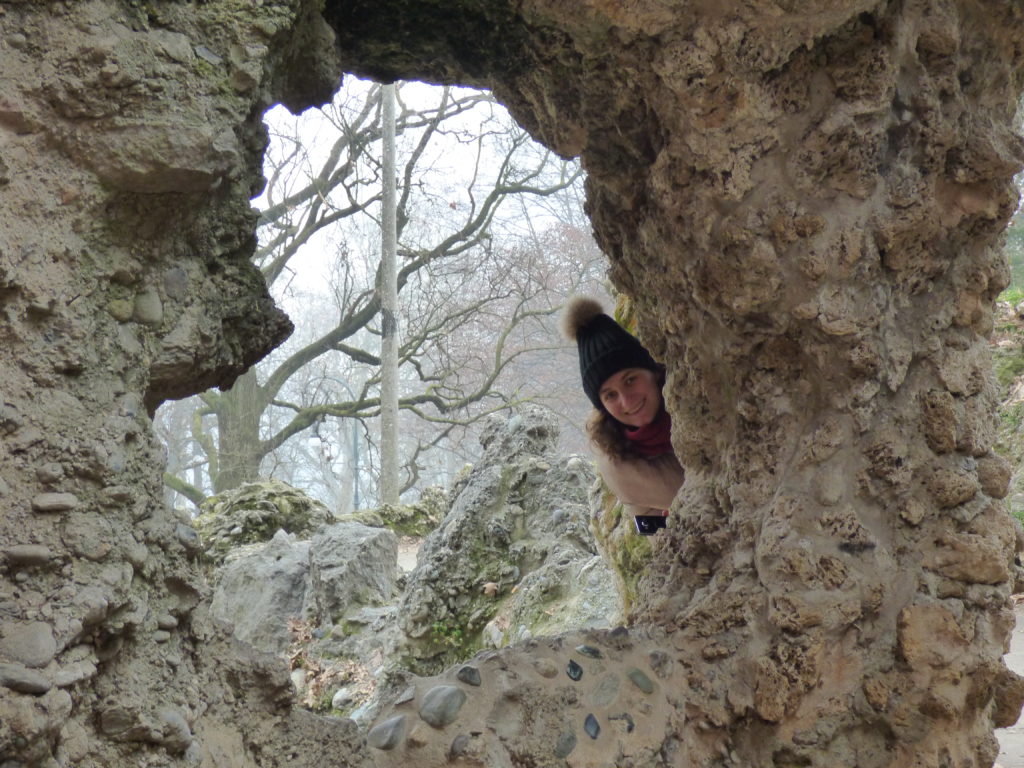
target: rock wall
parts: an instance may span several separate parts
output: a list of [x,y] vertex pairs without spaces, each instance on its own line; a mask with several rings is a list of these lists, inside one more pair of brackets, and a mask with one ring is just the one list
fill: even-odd
[[[997,750],[991,727],[1013,721],[1020,706],[1022,685],[999,661],[1012,620],[1007,601],[1015,537],[1002,502],[1010,473],[992,452],[994,392],[983,338],[992,328],[992,302],[1008,279],[999,236],[1017,200],[1011,181],[1024,155],[1011,123],[1020,92],[1022,9],[1013,3],[925,2],[688,3],[684,9],[654,2],[566,4],[536,0],[518,6],[524,25],[501,46],[481,35],[480,50],[451,44],[446,61],[411,31],[402,39],[406,60],[390,56],[369,22],[349,40],[351,65],[387,73],[390,63],[443,78],[450,67],[486,75],[523,123],[561,152],[581,154],[589,175],[589,209],[617,285],[632,295],[643,337],[669,368],[668,401],[674,417],[674,444],[689,474],[639,591],[635,620],[664,627],[688,673],[685,724],[670,727],[664,743],[683,743],[689,764],[796,765],[989,765]],[[498,17],[493,4],[474,17],[480,23]],[[408,64],[418,49],[434,58]]]
[[[993,453],[992,382],[985,347],[994,297],[1008,278],[997,244],[1016,200],[1011,181],[1024,153],[1010,126],[1020,90],[1024,10],[1013,0],[833,0],[661,3],[344,0],[275,1],[9,2],[0,7],[0,285],[1,431],[0,759],[18,765],[291,765],[387,763],[521,765],[969,766],[990,764],[996,749],[991,727],[1015,720],[1023,689],[998,660],[1013,618],[1006,605],[1014,536],[1001,502],[1009,472]],[[296,108],[330,96],[340,61],[350,71],[489,85],[537,137],[564,154],[581,154],[589,175],[589,209],[618,286],[633,296],[643,337],[669,368],[668,402],[675,418],[674,443],[689,475],[639,590],[634,619],[648,628],[595,638],[605,683],[587,697],[561,674],[557,640],[501,653],[490,705],[463,706],[481,687],[469,672],[393,705],[417,711],[416,728],[373,731],[368,753],[351,726],[289,710],[284,667],[232,645],[207,619],[207,590],[194,563],[195,533],[160,505],[160,457],[145,416],[161,400],[229,381],[288,332],[248,263],[254,221],[246,199],[259,188],[260,112],[276,98]],[[618,704],[643,694],[667,663],[673,680],[659,718],[631,728]],[[477,723],[463,733],[451,712]]]
[[353,753],[359,737],[350,722],[322,721],[292,709],[287,669],[229,640],[208,618],[208,589],[195,562],[198,539],[186,519],[179,519],[161,503],[161,453],[146,415],[162,400],[230,381],[289,333],[290,323],[269,299],[259,274],[249,265],[255,219],[247,201],[261,186],[260,164],[265,138],[259,114],[276,99],[300,107],[329,97],[339,77],[329,31],[310,3],[86,2],[7,2],[0,6],[0,305],[0,558],[0,762],[6,766],[279,765],[290,763],[290,747],[310,756]]

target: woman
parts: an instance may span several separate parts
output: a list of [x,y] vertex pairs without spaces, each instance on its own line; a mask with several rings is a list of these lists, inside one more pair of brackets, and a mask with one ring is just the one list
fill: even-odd
[[605,313],[597,301],[588,297],[576,297],[567,305],[563,318],[563,329],[567,337],[577,343],[584,391],[595,407],[586,427],[597,460],[599,471],[606,484],[635,518],[638,533],[649,535],[664,527],[667,510],[683,481],[684,473],[671,447],[671,420],[665,408],[661,391],[665,379],[663,366],[656,363],[640,342]]

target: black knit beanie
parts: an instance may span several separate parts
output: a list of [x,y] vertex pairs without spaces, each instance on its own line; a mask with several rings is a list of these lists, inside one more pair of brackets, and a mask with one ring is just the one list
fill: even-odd
[[601,385],[611,376],[625,368],[644,368],[658,371],[660,367],[638,340],[604,312],[599,302],[589,297],[580,296],[572,299],[566,306],[562,320],[563,331],[568,338],[577,342],[583,387],[586,394],[596,408],[604,410],[599,395]]

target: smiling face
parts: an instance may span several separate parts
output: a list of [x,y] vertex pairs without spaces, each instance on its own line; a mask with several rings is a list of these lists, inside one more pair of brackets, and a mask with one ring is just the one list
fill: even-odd
[[611,416],[621,423],[634,428],[649,425],[657,416],[662,406],[662,398],[658,373],[646,368],[626,368],[609,377],[600,387],[599,396],[604,407]]

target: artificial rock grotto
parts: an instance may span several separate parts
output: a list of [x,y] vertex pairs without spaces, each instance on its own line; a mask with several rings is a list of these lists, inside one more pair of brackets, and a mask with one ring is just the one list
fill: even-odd
[[[15,766],[601,766],[988,766],[997,752],[992,729],[1016,720],[1024,687],[1000,660],[1013,619],[1007,603],[1016,536],[1002,505],[1010,470],[993,452],[993,390],[984,341],[1008,269],[998,250],[1024,152],[1012,124],[1024,67],[1024,7],[1013,0],[516,0],[79,0],[8,0],[0,5],[0,436],[0,765]],[[260,187],[261,113],[277,100],[296,110],[328,100],[343,72],[489,87],[535,137],[564,155],[580,155],[589,174],[587,204],[616,285],[635,301],[641,334],[667,368],[675,447],[689,475],[639,586],[629,628],[514,646],[402,691],[366,738],[352,723],[293,709],[284,663],[232,642],[209,616],[209,592],[195,563],[196,533],[160,503],[161,458],[147,416],[160,401],[230,381],[289,332],[249,264],[255,219],[247,201]]]

